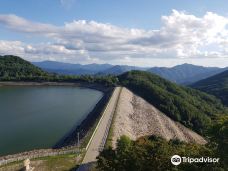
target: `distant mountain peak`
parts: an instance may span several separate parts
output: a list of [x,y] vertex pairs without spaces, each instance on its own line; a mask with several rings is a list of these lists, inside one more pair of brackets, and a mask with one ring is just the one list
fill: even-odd
[[193,64],[183,63],[185,64],[177,65],[175,66],[170,68],[164,67],[155,67],[148,70],[149,72],[154,73],[164,78],[176,83],[181,84],[190,84],[197,81],[201,80],[221,72],[224,71],[224,68],[212,67],[206,67],[194,65]]

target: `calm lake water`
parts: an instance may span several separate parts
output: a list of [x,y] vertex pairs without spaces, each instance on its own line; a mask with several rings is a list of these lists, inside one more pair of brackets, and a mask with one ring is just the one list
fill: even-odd
[[41,87],[43,86],[31,87],[27,86],[25,87],[0,87],[0,156],[34,149],[45,148],[51,147],[76,125],[80,123],[88,114],[102,97],[103,93],[95,90],[76,87],[61,86]]

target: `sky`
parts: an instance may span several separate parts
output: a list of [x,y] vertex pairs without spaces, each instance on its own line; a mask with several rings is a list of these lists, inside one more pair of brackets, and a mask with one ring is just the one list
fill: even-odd
[[208,66],[228,67],[228,5],[227,0],[220,0],[218,1],[210,0],[104,0],[21,0],[2,0],[0,3],[0,55],[17,55],[29,61],[39,61],[50,60],[71,63],[78,63],[82,64],[95,63],[105,63],[116,64],[151,67],[156,66],[165,66],[169,67],[184,63],[189,63],[197,65]]

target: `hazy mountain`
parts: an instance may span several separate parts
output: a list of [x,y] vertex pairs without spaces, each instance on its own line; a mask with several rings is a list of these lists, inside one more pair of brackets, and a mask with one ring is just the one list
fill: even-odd
[[181,84],[187,85],[217,74],[222,72],[226,69],[224,68],[212,67],[208,67],[198,66],[190,64],[184,64],[175,66],[171,68],[163,67],[154,67],[149,69],[147,68],[133,66],[123,65],[115,65],[115,66],[108,64],[90,64],[86,65],[76,64],[65,63],[52,61],[45,61],[41,62],[33,62],[33,64],[41,68],[46,71],[60,74],[71,75],[83,75],[87,74],[94,75],[110,75],[108,74],[115,75],[119,75],[125,72],[133,70],[146,70],[152,73],[154,73],[164,78],[176,83]]
[[41,62],[33,62],[33,64],[41,68],[46,71],[50,72],[54,72],[60,74],[77,75],[91,74],[95,74],[99,72],[109,68],[113,66],[109,64],[86,64],[88,65],[75,64],[65,63],[53,61],[43,61]]
[[224,104],[228,106],[228,70],[225,71],[221,73],[208,78],[200,81],[193,84],[192,87],[208,93],[211,94],[212,94],[219,98]]
[[122,65],[115,65],[115,66],[108,64],[86,64],[88,65],[75,64],[65,63],[53,61],[44,61],[40,62],[33,62],[33,64],[41,68],[46,71],[51,72],[53,72],[61,74],[80,75],[87,74],[107,75],[110,74],[114,75],[118,75],[131,70],[146,70],[147,68],[136,67],[132,66]]
[[125,72],[133,70],[147,70],[147,68],[139,67],[124,65],[118,65],[114,66],[103,71],[97,74],[100,75],[119,75]]
[[178,65],[171,68],[163,67],[154,67],[149,69],[148,71],[152,73],[154,73],[160,76],[173,82],[175,82],[179,84],[185,84],[185,85],[193,83],[200,80],[217,74],[227,69],[225,68],[211,67],[195,66],[197,65],[187,64],[181,64],[183,65]]

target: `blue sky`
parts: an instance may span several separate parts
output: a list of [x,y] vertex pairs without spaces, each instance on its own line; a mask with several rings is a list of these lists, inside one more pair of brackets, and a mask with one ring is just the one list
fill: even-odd
[[[213,1],[209,0],[132,0],[41,0],[10,0],[10,1],[0,1],[0,54],[12,54],[19,55],[31,61],[52,60],[75,63],[105,63],[122,64],[146,66],[171,66],[187,62],[200,65],[211,66],[228,66],[228,30],[228,6],[226,0]],[[209,24],[215,22],[213,26]]]
[[91,0],[63,0],[61,4],[61,0],[41,0],[37,1],[33,0],[11,0],[7,1],[0,1],[0,10],[2,14],[15,14],[22,17],[39,22],[43,22],[61,25],[65,22],[69,22],[73,20],[94,20],[98,22],[109,23],[119,26],[128,27],[133,27],[151,29],[151,28],[155,29],[160,27],[160,17],[163,15],[169,15],[172,9],[180,10],[184,10],[190,13],[195,15],[200,16],[204,15],[207,11],[215,12],[221,15],[228,15],[228,5],[226,0],[212,1],[214,0],[193,0],[189,1],[185,0]]

